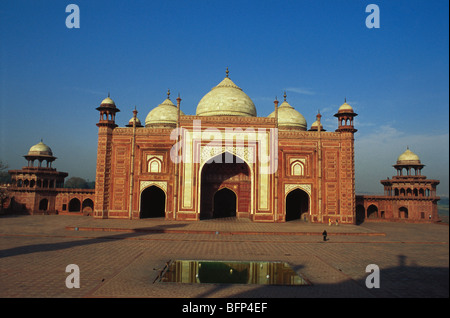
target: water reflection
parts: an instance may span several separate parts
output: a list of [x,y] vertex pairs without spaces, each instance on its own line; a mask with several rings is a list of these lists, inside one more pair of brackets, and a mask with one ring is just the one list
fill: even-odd
[[309,285],[309,283],[296,273],[287,263],[281,262],[245,262],[223,261],[205,261],[183,260],[171,261],[162,276],[160,282],[166,282],[189,283],[209,283],[232,284],[251,284],[274,285]]

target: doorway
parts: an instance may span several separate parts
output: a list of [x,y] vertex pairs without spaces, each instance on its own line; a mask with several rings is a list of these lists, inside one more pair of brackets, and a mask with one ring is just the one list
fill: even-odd
[[166,196],[163,190],[156,186],[150,186],[142,191],[141,196],[140,214],[140,218],[152,218],[165,217],[165,210]]
[[290,192],[286,197],[286,213],[285,220],[290,221],[298,219],[304,221],[308,221],[309,217],[309,198],[308,194],[304,191],[300,189],[295,189]]
[[236,212],[237,200],[236,195],[233,191],[227,188],[222,188],[216,192],[213,199],[214,203],[213,212],[213,218],[236,217]]

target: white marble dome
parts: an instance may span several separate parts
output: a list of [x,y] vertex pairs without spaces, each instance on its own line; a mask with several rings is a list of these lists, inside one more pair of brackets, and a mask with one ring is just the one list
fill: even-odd
[[252,100],[229,78],[227,73],[227,76],[221,82],[202,98],[198,104],[196,112],[196,116],[232,116],[255,117],[257,116],[256,108]]

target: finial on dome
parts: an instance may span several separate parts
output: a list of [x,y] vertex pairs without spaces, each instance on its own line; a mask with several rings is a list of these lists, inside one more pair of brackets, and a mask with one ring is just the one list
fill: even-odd
[[110,92],[108,90],[108,97],[110,97]]
[[286,101],[286,96],[287,98],[286,91],[284,91],[284,96],[283,94],[284,98],[284,101]]
[[168,89],[167,95],[167,99],[171,100],[170,99],[170,89]]
[[226,76],[228,79],[229,75],[229,71],[227,66],[226,71]]
[[344,99],[344,103],[346,103],[346,96]]
[[320,120],[322,116],[320,113],[320,110],[318,110],[318,114],[316,116],[317,121],[320,123]]

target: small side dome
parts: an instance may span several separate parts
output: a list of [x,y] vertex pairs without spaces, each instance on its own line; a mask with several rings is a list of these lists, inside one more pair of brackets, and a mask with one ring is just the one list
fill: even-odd
[[[167,126],[171,127],[176,126],[178,117],[178,108],[173,103],[169,97],[162,103],[150,111],[147,116],[145,120],[145,127],[163,126]],[[184,115],[184,114],[180,109],[180,115]],[[170,93],[167,94],[170,95]]]
[[397,164],[413,164],[415,163],[420,164],[420,160],[418,156],[407,148],[407,150],[399,156],[397,160]]
[[[292,107],[286,100],[286,95],[285,93],[283,102],[278,108],[278,127],[282,129],[293,129],[307,131],[307,124],[306,120],[303,115]],[[271,118],[275,117],[275,110],[267,117]]]
[[322,123],[320,121],[316,120],[311,126],[310,131],[317,131],[319,130],[319,126],[320,126],[320,130],[322,131],[326,131],[323,127]]
[[37,144],[33,146],[29,149],[28,156],[48,156],[52,157],[53,155],[52,151],[50,147],[46,145],[45,145],[42,141]]
[[139,118],[133,116],[129,121],[127,125],[125,126],[128,127],[133,127],[133,122],[137,123],[136,124],[136,127],[142,127],[141,120],[140,122]]
[[311,125],[311,129],[317,130],[319,127],[319,125],[322,131],[323,129],[323,125],[317,121],[316,121]]

